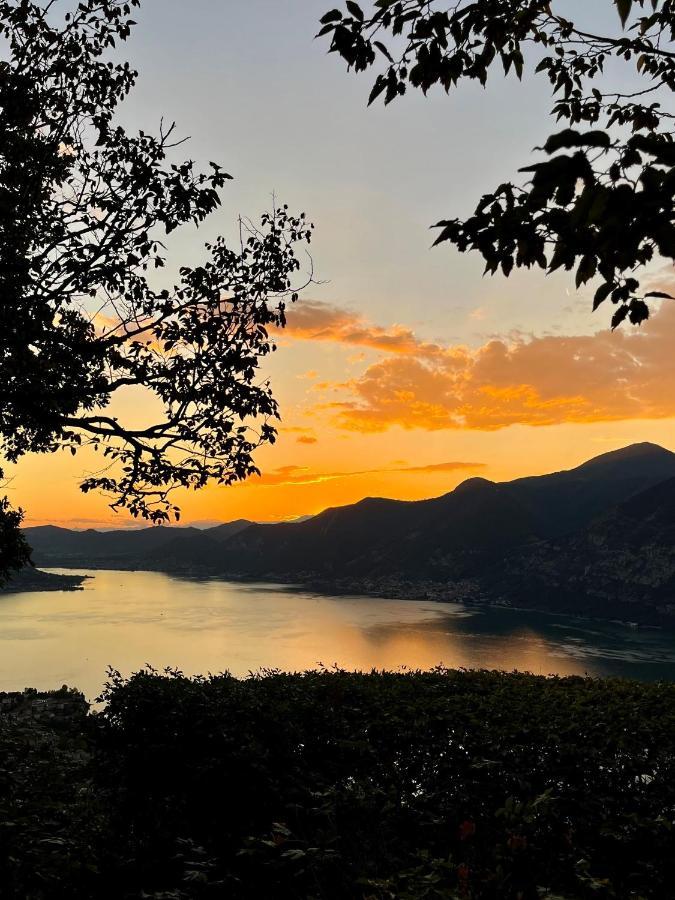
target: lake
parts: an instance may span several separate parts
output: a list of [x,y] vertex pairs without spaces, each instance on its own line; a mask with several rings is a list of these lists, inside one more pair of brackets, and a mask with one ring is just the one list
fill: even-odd
[[174,666],[189,674],[229,671],[240,676],[264,667],[295,671],[336,664],[351,670],[429,668],[441,664],[450,667],[517,669],[540,674],[585,674],[629,677],[647,680],[675,679],[675,633],[653,629],[644,629],[516,610],[468,608],[460,605],[354,596],[329,597],[280,585],[233,583],[216,579],[180,578],[153,572],[94,571],[82,591],[9,593],[0,597],[0,690],[51,689],[66,684],[79,688],[92,700],[100,691],[108,665],[128,674],[148,663],[156,667]]

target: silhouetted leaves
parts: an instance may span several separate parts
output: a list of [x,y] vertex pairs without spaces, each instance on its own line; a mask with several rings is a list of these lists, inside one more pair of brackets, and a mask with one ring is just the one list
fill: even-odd
[[[190,161],[177,161],[174,127],[161,124],[159,135],[127,133],[117,122],[116,112],[135,84],[136,74],[127,63],[109,61],[109,51],[128,37],[139,0],[83,0],[59,21],[56,6],[18,0],[1,0],[0,27],[5,62],[0,65],[0,313],[0,432],[4,453],[12,462],[27,452],[78,451],[85,443],[101,454],[102,469],[84,480],[82,490],[100,489],[112,496],[112,506],[158,522],[178,511],[168,498],[174,487],[200,488],[209,483],[229,484],[258,471],[252,458],[257,446],[275,440],[276,401],[259,372],[260,360],[275,349],[269,329],[285,323],[285,305],[297,296],[298,245],[310,242],[311,224],[278,205],[257,224],[243,219],[234,250],[220,237],[208,244],[203,265],[180,267],[176,283],[159,286],[153,273],[165,266],[164,237],[185,225],[198,225],[220,206],[220,192],[231,176],[213,161],[203,173]],[[119,391],[133,388],[152,393],[152,420],[129,424],[107,408]]]
[[0,498],[0,586],[6,583],[12,573],[19,570],[30,563],[30,549],[20,529],[23,518],[23,512],[12,508],[7,498]]
[[[142,672],[127,680],[112,672],[101,713],[89,719],[61,714],[51,722],[0,713],[0,880],[4,900],[63,897],[73,900],[137,897],[189,900],[200,897],[307,900],[430,900],[434,898],[500,900],[547,897],[663,900],[672,894],[675,863],[672,811],[675,800],[675,686],[669,684],[440,670],[426,673],[353,674],[330,670],[293,675],[270,672],[241,681],[228,676],[188,679],[179,672]],[[63,690],[52,701],[75,701]]]
[[[570,124],[544,141],[543,151],[549,158],[520,169],[533,175],[526,186],[504,184],[483,198],[474,215],[464,220],[446,218],[437,224],[441,231],[434,245],[449,242],[461,251],[476,250],[485,258],[485,272],[510,274],[514,268],[536,266],[550,272],[562,267],[576,273],[577,288],[598,277],[603,287],[595,292],[594,309],[608,298],[626,309],[613,313],[613,327],[627,319],[635,325],[645,319],[646,299],[660,299],[653,291],[642,295],[634,273],[660,256],[674,261],[675,142],[672,135],[674,117],[669,105],[675,85],[675,9],[672,3],[653,0],[604,0],[615,5],[621,30],[594,35],[567,18],[565,4],[538,0],[461,0],[450,7],[440,0],[379,0],[357,14],[348,3],[344,12],[334,10],[321,33],[330,36],[330,52],[338,53],[357,72],[382,63],[367,102],[382,98],[387,105],[412,86],[426,93],[436,85],[448,92],[465,79],[485,85],[495,64],[504,73],[522,78],[527,64],[549,80],[554,97],[553,118]],[[644,81],[644,90],[624,91],[601,80],[610,60],[628,64]]]
[[544,150],[549,154],[555,153],[562,149],[567,149],[573,147],[595,147],[605,149],[609,149],[611,142],[609,135],[605,132],[601,131],[594,131],[585,133],[581,133],[572,129],[566,129],[548,138],[544,146]]
[[622,24],[625,26],[627,20],[630,14],[632,6],[632,0],[614,0],[616,6],[620,16]]

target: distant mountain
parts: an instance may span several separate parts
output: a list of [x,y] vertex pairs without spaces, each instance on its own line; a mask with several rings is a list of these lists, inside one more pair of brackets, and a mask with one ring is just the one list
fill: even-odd
[[268,578],[291,576],[295,577],[346,578],[398,574],[410,577],[460,577],[480,564],[485,557],[535,538],[533,519],[504,486],[481,479],[472,479],[448,494],[436,499],[412,502],[367,498],[354,505],[329,509],[306,522],[277,525],[253,525],[226,542],[216,564],[221,572]]
[[675,475],[675,454],[656,445],[640,444],[598,457],[572,470],[497,484],[482,478],[472,478],[459,485],[453,492],[432,500],[407,502],[369,498],[353,505],[327,510],[305,523],[251,526],[228,541],[215,565],[224,573],[262,577],[290,576],[352,578],[396,575],[433,580],[454,580],[473,575],[510,548],[574,532],[610,508],[637,493]]
[[507,603],[580,611],[601,609],[614,616],[624,602],[616,599],[623,592],[633,614],[637,604],[654,614],[656,599],[665,616],[671,589],[670,552],[675,524],[675,453],[645,442],[599,456],[571,470],[499,483],[472,477],[443,497],[413,502],[368,498],[352,505],[329,509],[307,520],[268,525],[241,520],[201,531],[194,528],[154,528],[113,532],[78,531],[49,527],[25,529],[37,565],[157,569],[173,572],[211,573],[226,577],[313,581],[332,588],[395,592],[451,598],[477,596]]
[[244,519],[239,519],[231,522],[218,525],[198,532],[200,534],[208,537],[217,542],[223,542],[253,524],[251,521]]
[[125,529],[108,531],[88,530],[73,530],[50,525],[25,528],[24,533],[33,551],[33,563],[43,566],[67,566],[100,568],[143,568],[147,562],[153,562],[152,568],[162,568],[174,559],[188,566],[190,554],[196,552],[200,543],[212,542],[216,548],[223,542],[251,524],[248,520],[239,520],[203,530],[191,527],[182,528],[159,526],[137,529]]

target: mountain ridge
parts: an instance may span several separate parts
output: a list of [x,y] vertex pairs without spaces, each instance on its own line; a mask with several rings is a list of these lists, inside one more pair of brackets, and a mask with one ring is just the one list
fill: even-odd
[[[25,530],[38,565],[156,569],[181,574],[209,574],[223,577],[320,583],[329,588],[367,592],[423,592],[441,599],[490,599],[510,605],[522,603],[583,611],[585,602],[595,607],[604,603],[609,616],[622,604],[611,587],[612,555],[616,551],[615,567],[627,574],[626,596],[649,618],[672,614],[667,607],[670,561],[668,516],[675,513],[655,487],[675,479],[675,453],[647,442],[604,453],[571,469],[497,483],[481,477],[467,479],[449,493],[416,502],[369,497],[354,504],[332,507],[304,521],[260,525],[244,519],[202,530],[194,528],[154,528],[121,532],[73,531],[46,526]],[[634,525],[647,553],[659,559],[659,581],[642,592],[638,587],[640,565],[629,565],[631,551],[615,522],[627,520],[625,504],[651,490],[656,492],[636,504],[631,522],[654,514],[654,504],[661,502],[659,528]],[[605,540],[603,555],[593,549],[598,540]]]

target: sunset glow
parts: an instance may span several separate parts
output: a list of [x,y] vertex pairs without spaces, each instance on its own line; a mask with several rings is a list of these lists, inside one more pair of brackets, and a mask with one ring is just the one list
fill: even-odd
[[[262,475],[242,484],[175,496],[185,523],[220,522],[242,517],[263,521],[288,520],[375,495],[411,500],[440,495],[473,475],[498,480],[568,468],[598,453],[648,439],[675,450],[675,306],[666,301],[644,328],[610,331],[605,312],[591,313],[593,282],[575,294],[568,273],[515,272],[510,278],[482,278],[483,261],[446,248],[431,249],[430,225],[444,215],[465,213],[487,187],[511,177],[529,158],[550,105],[548,88],[538,81],[495,80],[486,90],[467,83],[449,99],[439,94],[408,96],[390,107],[366,109],[367,83],[346,77],[341,65],[313,39],[324,2],[219,4],[146,0],[125,53],[141,71],[133,103],[123,113],[126,127],[141,128],[176,118],[181,135],[193,135],[188,152],[201,164],[218,159],[235,177],[224,192],[222,209],[201,229],[169,241],[168,266],[156,276],[171,282],[181,264],[194,265],[203,257],[203,242],[222,232],[235,241],[237,214],[255,215],[267,206],[273,191],[293,208],[304,209],[316,226],[311,265],[316,280],[288,313],[288,324],[260,379],[270,378],[282,412],[278,441],[256,456]],[[101,494],[81,495],[77,484],[82,475],[101,468],[102,459],[85,451],[72,458],[68,455],[29,457],[5,469],[10,497],[25,509],[27,525],[51,522],[77,527],[126,527],[138,524],[123,514],[113,515]],[[145,421],[148,399],[138,391],[122,394],[113,413],[131,422]],[[672,273],[659,261],[650,273],[650,288],[672,290]],[[269,84],[283,85],[270,104]],[[596,12],[599,20],[613,16],[611,8]],[[193,100],[209,96],[213,105]]]
[[[261,521],[284,521],[375,495],[410,500],[439,495],[474,475],[498,480],[572,467],[589,456],[645,439],[675,448],[675,376],[668,362],[674,350],[675,307],[665,304],[643,329],[572,336],[496,336],[477,346],[433,344],[417,338],[413,330],[402,325],[377,325],[331,305],[302,301],[291,313],[270,373],[284,415],[277,444],[259,452],[260,476],[230,487],[212,487],[178,497],[186,523],[220,522],[243,517]],[[135,523],[108,511],[103,497],[81,495],[77,487],[78,476],[101,465],[97,457],[85,453],[76,458],[54,457],[47,468],[42,457],[27,458],[12,474],[10,488],[27,508],[29,525],[50,521],[77,527],[126,527]],[[143,419],[143,397],[136,394],[120,405],[119,414]],[[333,380],[336,369],[351,372],[348,379]],[[368,348],[362,357],[353,357],[355,347]]]

